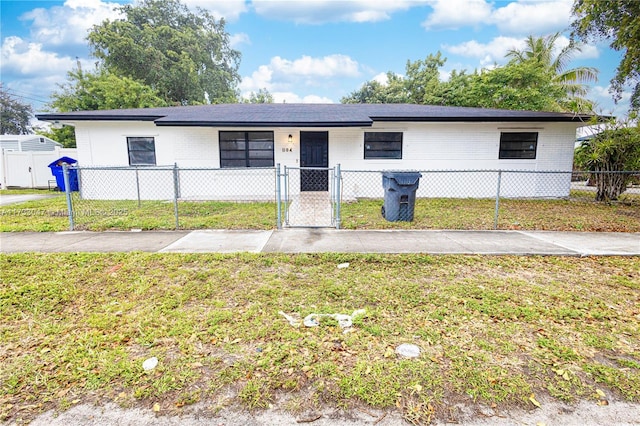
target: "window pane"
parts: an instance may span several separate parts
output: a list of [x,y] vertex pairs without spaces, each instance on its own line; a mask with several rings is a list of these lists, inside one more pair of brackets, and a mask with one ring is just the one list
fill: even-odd
[[273,167],[274,163],[273,159],[253,159],[249,160],[249,167]]
[[245,132],[234,132],[222,131],[219,133],[219,137],[220,141],[245,141]]
[[500,144],[499,159],[535,159],[536,156],[538,132],[503,132],[501,135]]
[[153,137],[127,137],[127,142],[129,158],[129,165],[156,165],[155,150],[155,142]]
[[221,159],[243,159],[247,156],[246,155],[244,150],[240,151],[221,151]]
[[272,159],[273,157],[273,152],[271,151],[249,151],[249,157],[250,159],[259,158],[266,159],[264,158]]
[[221,167],[224,168],[241,168],[246,167],[246,160],[244,159],[242,160],[221,160]]
[[240,132],[236,131],[228,132],[219,132],[221,167],[272,167],[274,164],[274,141],[273,132],[267,131],[259,131],[255,132],[249,131]]
[[387,141],[392,142],[402,142],[402,132],[365,132],[365,142]]
[[364,137],[364,159],[374,159],[378,158],[385,159],[402,159],[402,142],[403,132],[365,132]]
[[223,150],[243,150],[243,152],[246,148],[245,141],[243,140],[241,141],[220,141],[220,149]]
[[252,150],[272,150],[273,148],[273,141],[256,141],[253,140],[249,141],[249,149]]

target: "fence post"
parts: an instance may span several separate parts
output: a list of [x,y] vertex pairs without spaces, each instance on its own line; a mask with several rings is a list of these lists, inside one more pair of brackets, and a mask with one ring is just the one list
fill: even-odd
[[177,163],[174,163],[173,171],[174,191],[174,203],[175,225],[175,230],[179,229],[179,216],[178,205],[179,191],[178,168]]
[[499,170],[498,173],[497,189],[496,194],[495,210],[494,217],[494,225],[493,229],[496,230],[498,226],[499,204],[500,198],[500,194],[501,180],[502,170]]
[[336,165],[335,178],[335,205],[336,225],[336,229],[340,229],[341,223],[341,167],[339,163]]
[[72,204],[71,195],[71,191],[69,175],[69,166],[65,163],[62,164],[63,174],[63,179],[65,187],[65,192],[68,212],[70,232],[74,230],[74,225]]
[[285,215],[284,220],[285,224],[289,224],[289,195],[288,180],[289,178],[287,166],[285,164],[284,169],[284,174],[283,172],[284,180],[284,193],[285,211]]
[[139,170],[138,166],[135,167],[136,185],[137,193],[138,207],[142,206],[141,205],[140,189],[139,178]]
[[276,168],[276,194],[277,216],[277,229],[282,229],[281,201],[281,196],[280,167],[280,163],[277,163]]

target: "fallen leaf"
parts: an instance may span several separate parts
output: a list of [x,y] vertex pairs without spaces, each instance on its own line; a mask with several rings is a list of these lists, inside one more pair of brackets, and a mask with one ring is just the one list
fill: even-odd
[[160,410],[160,405],[157,403],[156,402],[153,406],[153,411],[155,412],[159,412]]
[[596,393],[601,397],[603,398],[607,396],[606,395],[601,389],[596,389]]
[[69,392],[71,388],[68,388],[61,390],[55,395],[59,398],[63,397],[65,395]]
[[606,400],[599,400],[597,403],[597,405],[602,406],[606,406],[608,405],[608,401]]
[[80,399],[75,399],[71,401],[72,404],[76,404],[80,402]]
[[541,408],[541,404],[537,401],[534,394],[533,394],[529,397],[529,401],[535,405],[536,407]]

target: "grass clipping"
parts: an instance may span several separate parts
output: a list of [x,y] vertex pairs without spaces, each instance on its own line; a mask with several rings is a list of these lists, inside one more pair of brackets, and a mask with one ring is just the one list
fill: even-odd
[[[457,403],[482,403],[497,407],[538,407],[547,397],[569,402],[586,399],[605,405],[609,396],[640,402],[640,258],[502,257],[397,255],[131,254],[18,254],[1,256],[0,313],[0,420],[22,422],[50,408],[62,410],[79,403],[112,401],[127,406],[141,406],[162,414],[178,412],[199,401],[214,410],[232,404],[255,410],[277,405],[294,413],[328,406],[397,409],[413,424],[427,423],[438,416],[448,420]],[[316,327],[292,326],[280,311],[303,318],[311,314],[349,313],[364,308],[364,315],[355,316],[347,334],[333,318],[323,316]],[[394,351],[403,342],[420,347],[419,358],[400,358]],[[156,367],[144,371],[142,362],[153,357],[159,359]]]

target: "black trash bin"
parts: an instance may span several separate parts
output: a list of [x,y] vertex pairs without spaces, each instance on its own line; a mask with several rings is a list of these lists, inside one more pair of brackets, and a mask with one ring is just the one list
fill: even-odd
[[382,181],[385,192],[384,203],[382,207],[382,216],[389,221],[413,221],[416,194],[419,184],[419,179],[423,176],[418,172],[394,171],[392,172],[384,172],[382,175]]
[[[63,164],[71,165],[77,163],[77,160],[65,156],[58,159],[48,165],[51,170],[52,174],[55,178],[57,187],[62,191],[65,192],[66,188],[64,180]],[[69,176],[69,181],[70,191],[78,191],[79,189],[77,173],[77,169],[73,168],[68,168]]]

